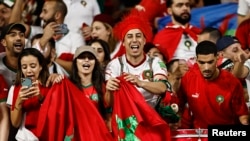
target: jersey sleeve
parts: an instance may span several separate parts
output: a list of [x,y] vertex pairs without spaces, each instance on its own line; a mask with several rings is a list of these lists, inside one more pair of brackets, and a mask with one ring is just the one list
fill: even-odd
[[105,72],[105,79],[106,81],[110,79],[112,77],[117,77],[121,75],[121,65],[117,57],[116,59],[115,59],[110,62],[109,63],[106,67]]
[[9,91],[8,94],[7,100],[6,104],[9,106],[12,106],[14,93],[14,87],[16,86],[12,85],[14,86],[11,86]]
[[153,75],[155,79],[158,75],[165,76],[167,79],[167,69],[165,63],[161,60],[159,59],[161,58],[155,57],[153,60],[152,64],[153,74]]

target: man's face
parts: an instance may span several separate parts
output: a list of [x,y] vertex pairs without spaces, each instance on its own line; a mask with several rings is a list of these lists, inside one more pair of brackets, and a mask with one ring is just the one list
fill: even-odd
[[209,54],[207,55],[197,55],[197,63],[199,67],[200,71],[204,78],[209,80],[211,79],[215,76],[216,70],[217,56],[216,56],[213,54]]
[[163,61],[165,61],[163,55],[159,50],[158,48],[154,47],[150,49],[147,54],[152,58],[154,57],[158,57]]
[[243,51],[241,47],[240,43],[235,43],[231,45],[226,48],[222,51],[223,55],[223,57],[230,59],[233,61],[234,61],[234,59],[237,55],[239,52]]
[[143,49],[146,42],[146,39],[140,29],[132,29],[130,30],[126,33],[126,34],[124,38],[123,45],[124,45],[126,49],[126,53],[128,56],[135,57],[143,55]]
[[9,21],[11,15],[12,9],[4,5],[5,4],[0,4],[0,28],[7,25]]
[[23,32],[21,32],[21,30],[17,28],[13,28],[13,30],[12,28],[8,34],[6,34],[5,38],[1,40],[2,45],[5,47],[6,52],[9,52],[14,55],[19,55],[24,48],[25,46],[25,33]]
[[189,22],[191,18],[190,10],[191,12],[189,0],[173,0],[173,3],[171,7],[169,9],[168,7],[168,12],[171,16],[172,14],[173,20],[174,20],[179,23],[183,25]]
[[52,1],[49,1],[45,2],[41,13],[40,16],[40,17],[43,22],[43,27],[45,27],[48,23],[56,21],[55,18],[56,10],[55,12],[55,7],[56,3]]

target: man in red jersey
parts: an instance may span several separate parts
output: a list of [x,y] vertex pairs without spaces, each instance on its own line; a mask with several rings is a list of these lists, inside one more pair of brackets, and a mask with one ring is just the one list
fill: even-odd
[[208,128],[209,125],[217,125],[238,124],[249,125],[249,120],[248,111],[246,103],[244,99],[243,90],[242,86],[238,79],[229,72],[225,70],[221,70],[216,67],[217,60],[218,58],[216,45],[210,41],[203,41],[198,44],[196,48],[196,52],[197,62],[192,69],[186,73],[182,79],[181,86],[181,92],[179,93],[180,103],[180,110],[188,102],[193,117],[192,124],[193,128]]

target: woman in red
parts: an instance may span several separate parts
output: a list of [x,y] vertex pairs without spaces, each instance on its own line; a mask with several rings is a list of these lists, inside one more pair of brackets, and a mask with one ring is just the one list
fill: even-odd
[[77,49],[75,53],[73,63],[72,70],[72,74],[70,77],[71,81],[83,92],[85,96],[91,100],[91,101],[95,106],[103,117],[105,117],[105,106],[103,97],[105,92],[105,88],[104,81],[105,83],[104,77],[103,70],[98,60],[97,59],[97,54],[93,47],[89,46],[82,46]]
[[[37,49],[33,48],[28,48],[23,50],[19,57],[18,65],[18,69],[15,83],[10,89],[7,102],[8,105],[11,105],[11,111],[10,115],[11,119],[11,122],[14,127],[19,127],[23,124],[25,128],[35,135],[36,135],[37,119],[41,105],[47,93],[48,93],[49,87],[46,87],[46,83],[50,75],[46,64],[43,56]],[[59,79],[57,78],[54,80],[56,81]]]

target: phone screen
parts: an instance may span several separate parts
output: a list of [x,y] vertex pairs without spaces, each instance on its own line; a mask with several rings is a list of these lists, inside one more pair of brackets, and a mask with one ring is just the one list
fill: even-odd
[[59,34],[67,34],[69,30],[68,29],[66,24],[60,24],[59,29],[60,30],[55,33]]
[[22,81],[22,86],[28,86],[28,88],[32,86],[32,82],[31,78],[25,77],[27,78],[23,78]]

